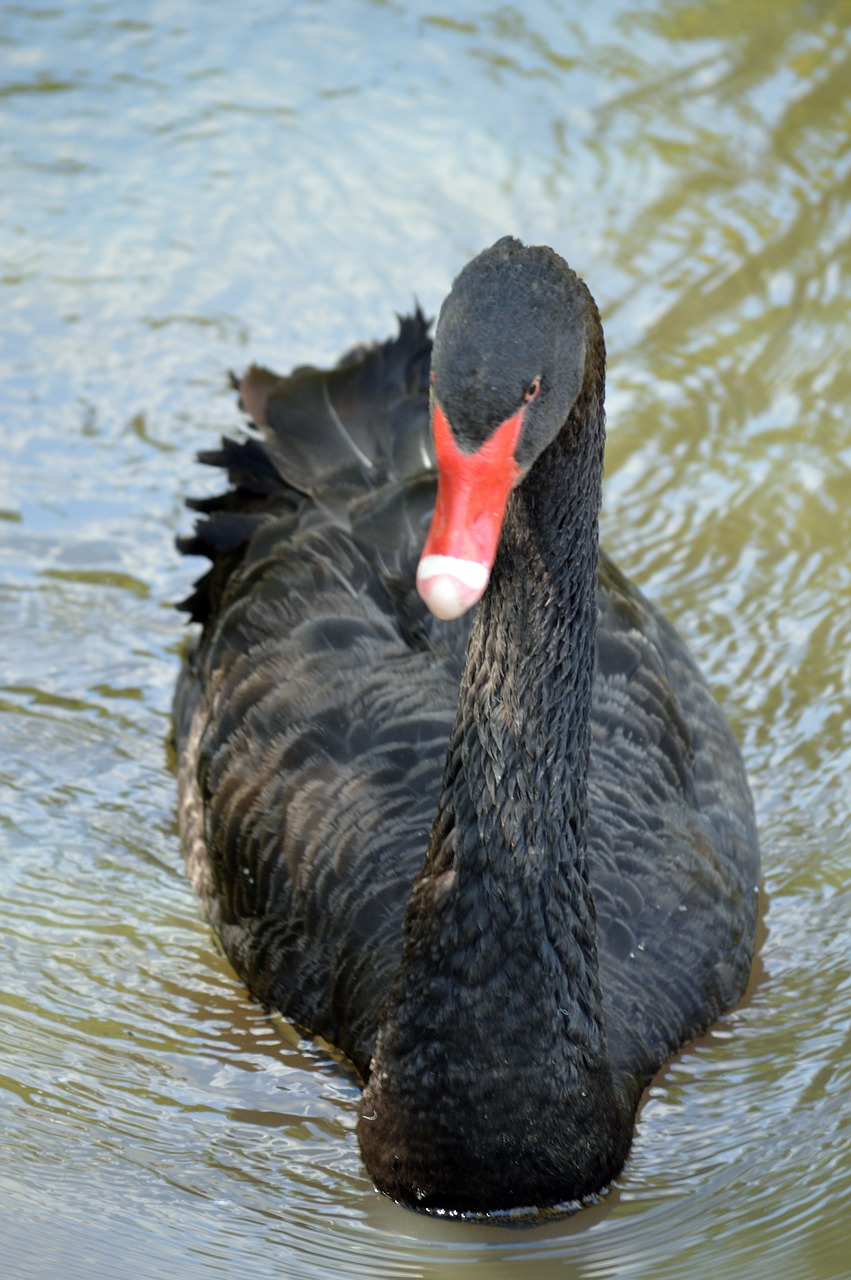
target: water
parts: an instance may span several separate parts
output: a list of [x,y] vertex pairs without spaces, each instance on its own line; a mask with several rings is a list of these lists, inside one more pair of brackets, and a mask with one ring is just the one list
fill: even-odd
[[[834,1280],[848,1276],[851,841],[851,569],[851,281],[851,4],[756,0],[635,3],[422,6],[349,0],[242,6],[179,0],[144,7],[79,1],[63,7],[0,4],[0,846],[0,1237],[9,1278],[459,1276],[655,1280],[732,1275],[749,1280]],[[611,362],[604,540],[688,636],[740,734],[756,796],[764,851],[764,929],[754,983],[743,1005],[663,1071],[648,1094],[630,1164],[607,1200],[569,1221],[516,1232],[425,1219],[377,1197],[360,1167],[353,1130],[357,1087],[345,1068],[252,1005],[217,952],[181,872],[167,742],[169,706],[183,628],[170,603],[187,592],[195,568],[173,555],[183,495],[214,486],[192,454],[238,424],[224,372],[255,358],[280,366],[333,358],[356,338],[386,335],[415,295],[432,312],[464,260],[505,231],[555,245],[588,280],[603,310]]]

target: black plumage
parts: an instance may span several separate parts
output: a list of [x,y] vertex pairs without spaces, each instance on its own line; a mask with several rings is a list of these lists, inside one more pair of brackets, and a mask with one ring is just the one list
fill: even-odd
[[[342,1048],[367,1081],[358,1132],[367,1167],[381,1190],[420,1207],[481,1212],[578,1200],[604,1187],[623,1166],[641,1089],[667,1056],[737,1000],[747,980],[754,937],[758,851],[748,782],[727,723],[676,632],[598,550],[605,354],[599,317],[587,289],[555,254],[505,239],[464,269],[440,315],[434,357],[422,314],[403,319],[396,340],[351,354],[334,370],[298,369],[287,379],[253,368],[239,383],[243,404],[261,433],[204,456],[227,471],[231,487],[219,498],[195,504],[201,519],[183,549],[213,562],[185,607],[203,627],[183,666],[175,703],[182,836],[190,876],[234,967],[258,999]],[[509,499],[491,580],[473,620],[435,621],[417,595],[414,575],[434,504],[435,472],[428,409],[430,371],[437,401],[460,421],[458,444],[474,450],[521,404],[526,404],[517,455],[524,474]]]

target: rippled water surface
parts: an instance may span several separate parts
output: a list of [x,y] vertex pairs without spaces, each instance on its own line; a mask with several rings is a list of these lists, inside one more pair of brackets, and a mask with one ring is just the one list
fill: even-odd
[[[18,1278],[428,1276],[635,1278],[835,1280],[848,1274],[851,844],[851,198],[851,4],[753,0],[443,5],[318,0],[244,6],[186,0],[140,5],[74,0],[68,5],[0,4],[0,997],[0,1232],[3,1275]],[[347,1070],[254,1007],[217,953],[181,871],[167,724],[183,624],[170,603],[186,593],[195,568],[174,556],[184,494],[214,484],[193,462],[194,451],[239,426],[224,372],[255,358],[280,366],[332,358],[356,338],[385,336],[415,295],[432,311],[465,259],[506,231],[555,245],[587,279],[604,312],[610,363],[605,541],[623,566],[661,603],[691,641],[740,734],[756,797],[764,852],[764,928],[754,982],[744,1005],[667,1067],[649,1091],[628,1168],[606,1201],[570,1220],[518,1232],[419,1218],[376,1195],[360,1167],[353,1130],[357,1088]]]

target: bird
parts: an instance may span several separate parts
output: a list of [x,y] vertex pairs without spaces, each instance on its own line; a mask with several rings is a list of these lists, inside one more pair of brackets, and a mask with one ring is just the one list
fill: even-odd
[[599,311],[587,286],[555,250],[505,236],[460,269],[432,327],[417,305],[387,342],[357,345],[328,370],[302,365],[283,377],[255,365],[233,381],[249,423],[198,458],[228,475],[223,493],[189,502],[197,522],[179,550],[211,561],[183,607],[193,622],[173,702],[181,837],[188,873],[224,951],[254,999],[347,1055],[363,1082],[356,1128],[362,1160],[377,1190],[412,1209],[464,1217],[535,1217],[603,1195],[624,1170],[642,1092],[664,1061],[739,1001],[749,979],[758,910],[759,846],[752,795],[735,736],[682,638],[598,545],[605,435],[605,344]]

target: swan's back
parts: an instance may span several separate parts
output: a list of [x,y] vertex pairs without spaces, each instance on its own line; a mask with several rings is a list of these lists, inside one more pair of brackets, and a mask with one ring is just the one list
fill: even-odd
[[[381,1007],[400,962],[404,913],[435,816],[469,624],[435,622],[415,593],[414,573],[435,498],[427,405],[429,341],[420,315],[402,322],[397,340],[354,356],[330,374],[304,369],[284,381],[255,370],[242,383],[243,401],[262,428],[262,439],[227,443],[205,459],[228,470],[231,487],[221,498],[197,504],[203,518],[184,551],[209,556],[213,565],[186,606],[203,630],[182,671],[174,712],[180,765],[181,823],[190,874],[233,965],[257,998],[341,1047],[367,1075]],[[589,782],[588,843],[607,1031],[614,1072],[633,1094],[671,1052],[733,1002],[746,982],[753,942],[758,855],[751,801],[736,745],[716,704],[675,632],[603,556],[598,589],[599,619]]]

